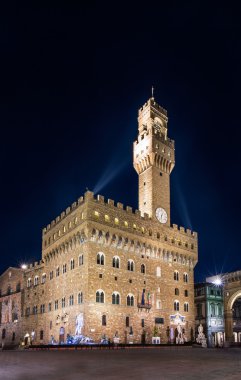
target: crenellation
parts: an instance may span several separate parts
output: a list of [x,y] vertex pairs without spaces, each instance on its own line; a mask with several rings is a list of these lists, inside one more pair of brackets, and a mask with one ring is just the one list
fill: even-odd
[[66,215],[68,215],[70,213],[71,209],[70,207],[67,207],[65,211]]
[[109,205],[114,207],[114,200],[110,199],[109,198],[107,202],[108,204]]
[[132,207],[128,206],[126,206],[126,211],[127,213],[131,213],[132,215],[133,211]]
[[105,203],[105,199],[104,196],[98,194],[97,197],[97,201],[101,203]]
[[78,205],[82,204],[84,201],[84,197],[82,196],[78,198]]
[[123,206],[124,208],[123,204],[124,203],[117,202],[117,208],[123,210]]
[[63,217],[64,219],[66,215],[64,210],[63,213],[62,211],[60,217],[62,221]]
[[60,221],[60,216],[57,216],[55,220],[56,224]]
[[77,201],[73,202],[71,206],[71,210],[74,210],[77,206],[77,202],[75,202]]

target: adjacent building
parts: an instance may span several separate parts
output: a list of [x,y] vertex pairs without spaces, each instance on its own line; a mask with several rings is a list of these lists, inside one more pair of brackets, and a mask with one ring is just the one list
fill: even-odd
[[210,282],[201,283],[195,284],[195,298],[196,318],[195,316],[196,323],[196,327],[195,331],[197,336],[198,331],[198,327],[200,323],[203,325],[204,333],[207,339],[207,343],[209,347],[213,347],[222,346],[224,342],[225,338],[224,320],[223,305],[223,287],[220,283],[220,286]]
[[[18,271],[21,281],[19,297],[22,301],[21,321],[18,325],[25,342],[46,343],[52,341],[65,342],[67,335],[85,335],[98,343],[103,336],[118,339],[123,343],[150,343],[154,335],[160,337],[161,342],[174,341],[177,329],[185,332],[186,340],[190,340],[195,328],[194,285],[193,271],[198,259],[197,233],[171,223],[170,186],[170,176],[175,164],[175,154],[174,141],[169,138],[167,110],[161,108],[152,96],[139,110],[138,119],[138,136],[133,147],[133,164],[139,178],[139,209],[135,210],[120,203],[88,191],[42,230],[42,257],[40,261],[28,266],[24,271]],[[13,330],[4,325],[5,331],[10,338]],[[6,289],[4,279],[2,287]],[[1,297],[1,304],[6,301]],[[128,183],[123,191],[128,189]],[[4,278],[8,280],[8,273]]]

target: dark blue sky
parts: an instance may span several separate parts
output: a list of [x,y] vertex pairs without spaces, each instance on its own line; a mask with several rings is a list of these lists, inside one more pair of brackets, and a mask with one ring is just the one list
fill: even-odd
[[41,229],[83,193],[87,187],[115,200],[137,208],[138,197],[137,176],[132,166],[132,144],[137,135],[137,110],[151,95],[151,85],[155,86],[155,99],[169,112],[169,136],[176,141],[176,165],[171,178],[172,222],[193,229],[199,233],[199,262],[196,268],[196,277],[199,281],[216,272],[241,269],[241,260],[239,236],[241,228],[240,183],[241,161],[240,155],[241,119],[240,95],[241,81],[241,48],[240,9],[231,3],[197,1],[175,2],[147,2],[144,7],[138,2],[105,2],[83,1],[78,5],[71,2],[55,5],[28,6],[9,4],[1,12],[0,33],[1,55],[0,113],[1,123],[1,255],[0,270],[26,261],[31,262],[41,257]]

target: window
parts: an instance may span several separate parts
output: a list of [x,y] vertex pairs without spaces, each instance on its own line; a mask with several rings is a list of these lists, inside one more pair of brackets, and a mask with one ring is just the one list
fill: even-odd
[[65,298],[66,297],[62,298],[62,308],[65,308]]
[[37,286],[39,283],[39,278],[40,277],[36,276],[34,278],[34,286]]
[[67,264],[64,264],[63,267],[63,271],[62,269],[63,273],[63,274],[67,272]]
[[105,221],[109,222],[110,219],[108,215],[105,215]]
[[29,316],[30,314],[30,307],[27,307],[26,310],[25,314],[27,315],[25,316]]
[[145,274],[145,265],[143,264],[141,264],[141,273]]
[[117,218],[114,219],[115,224],[119,225],[117,224],[119,224],[119,219]]
[[126,327],[129,327],[129,316],[127,316],[126,319]]
[[45,313],[45,306],[43,303],[40,307],[40,312],[41,314]]
[[98,290],[96,293],[96,302],[99,303],[104,303],[104,292],[102,290]]
[[98,211],[94,211],[94,215],[97,219],[99,216],[99,212]]
[[101,274],[99,274],[99,278],[102,278],[104,276]]
[[115,268],[119,268],[120,266],[120,260],[118,256],[114,256],[112,262],[112,266]]
[[198,317],[202,317],[202,304],[197,304],[197,315]]
[[55,300],[55,310],[59,309],[58,308],[58,300]]
[[215,315],[215,306],[212,302],[212,304],[210,304],[210,307],[211,317],[214,317]]
[[42,280],[41,281],[43,285],[46,281],[46,276],[45,272],[42,276]]
[[15,336],[16,336],[14,331],[12,334],[12,341],[15,341]]
[[69,300],[69,306],[73,306],[74,304],[74,296],[72,295],[70,295]]
[[126,221],[124,221],[124,226],[127,227],[128,227],[128,222]]
[[136,224],[133,224],[133,229],[135,229],[136,231],[137,227]]
[[157,239],[160,239],[160,234],[161,233],[157,232]]
[[79,256],[79,266],[80,266],[84,264],[84,259],[83,254]]
[[189,274],[185,273],[183,275],[183,280],[186,284],[188,281],[188,275]]
[[186,301],[184,304],[184,312],[188,312],[189,310],[189,305]]
[[74,259],[71,259],[70,264],[70,269],[73,270],[75,266],[75,264]]
[[179,289],[177,288],[175,288],[175,295],[179,295]]
[[59,267],[57,267],[56,270],[56,277],[58,277],[60,272],[59,269]]
[[120,303],[120,296],[118,292],[114,292],[112,295],[112,304],[114,304],[119,305]]
[[175,300],[177,301],[174,301],[174,309],[175,311],[179,311],[179,301]]
[[130,271],[134,271],[134,261],[132,260],[128,260],[127,269]]
[[175,281],[179,281],[179,272],[178,271],[174,271],[174,279]]
[[52,305],[51,302],[49,302],[48,306],[48,310],[50,313],[52,309]]
[[106,326],[107,322],[106,321],[106,315],[102,315],[102,326]]
[[38,312],[38,307],[37,306],[33,306],[33,313],[35,316]]
[[53,278],[53,272],[52,270],[49,274],[49,279],[52,280]]
[[161,268],[158,266],[156,269],[156,275],[157,277],[161,277]]
[[221,316],[222,314],[222,308],[221,304],[218,304],[217,307],[218,311],[218,315]]
[[28,278],[27,283],[27,287],[30,288],[31,286],[31,278]]
[[184,293],[185,297],[188,297],[188,290],[185,290]]
[[16,286],[16,292],[20,292],[21,288],[21,285],[19,281]]
[[78,294],[78,304],[82,304],[83,302],[83,293],[81,292],[79,293]]
[[102,253],[98,253],[97,256],[97,264],[102,265],[104,265],[104,260],[105,262],[104,258],[104,254]]
[[44,331],[42,330],[40,330],[40,340],[43,340],[44,335]]
[[141,319],[141,326],[143,329],[145,325],[144,320],[145,319]]
[[130,293],[127,297],[127,306],[134,306],[134,296],[131,294]]
[[162,301],[158,300],[156,302],[156,307],[157,309],[161,309],[161,302]]

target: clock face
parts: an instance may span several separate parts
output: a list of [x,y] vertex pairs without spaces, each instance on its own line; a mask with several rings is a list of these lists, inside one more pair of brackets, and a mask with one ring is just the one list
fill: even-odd
[[160,223],[165,224],[167,221],[167,212],[162,208],[157,208],[156,211],[156,217]]

